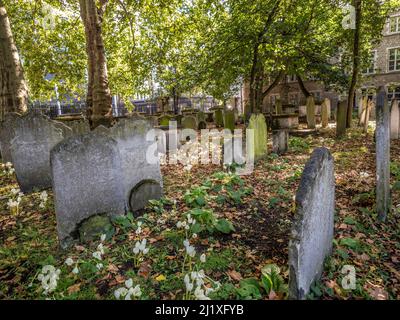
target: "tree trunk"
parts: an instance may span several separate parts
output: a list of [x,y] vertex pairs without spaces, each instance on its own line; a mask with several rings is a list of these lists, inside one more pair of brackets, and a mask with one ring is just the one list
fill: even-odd
[[353,64],[352,77],[349,89],[348,96],[347,116],[346,127],[349,128],[351,127],[352,118],[352,114],[354,103],[356,86],[358,78],[360,62],[360,39],[361,17],[362,13],[361,6],[361,0],[354,0],[354,3],[356,19],[354,34],[353,49]]
[[9,112],[16,112],[23,113],[27,111],[28,97],[28,90],[24,75],[23,69],[18,52],[17,48],[14,41],[11,28],[10,23],[3,1],[0,0],[0,119],[2,119],[3,114]]
[[300,88],[305,97],[307,98],[311,96],[311,94],[307,89],[305,86],[303,81],[300,75],[298,74],[296,74],[296,75],[298,82]]
[[96,0],[80,0],[80,7],[81,17],[85,28],[86,40],[86,49],[88,57],[88,78],[87,101],[88,113],[89,119],[93,128],[101,124],[109,125],[112,117],[112,99],[109,87],[106,55],[102,35],[102,22],[105,6],[109,0],[101,0],[99,9],[96,4]]

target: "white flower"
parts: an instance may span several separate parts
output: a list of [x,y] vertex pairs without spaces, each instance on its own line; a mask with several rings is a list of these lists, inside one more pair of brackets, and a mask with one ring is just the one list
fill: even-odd
[[12,163],[10,162],[8,162],[4,165],[8,168],[11,168],[12,167]]
[[360,176],[363,178],[368,178],[370,175],[366,172],[360,172]]
[[12,174],[16,171],[14,170],[16,169],[13,168],[9,169],[9,170],[8,174]]
[[104,242],[106,238],[106,234],[102,234],[100,238],[102,242]]
[[131,278],[125,281],[125,285],[128,289],[132,287],[133,285],[133,281]]
[[128,289],[124,288],[126,287],[121,287],[123,288],[120,288],[114,291],[114,297],[115,295],[116,299],[120,299],[121,296],[125,297],[128,292]]
[[190,244],[189,240],[187,239],[186,238],[183,242],[183,244],[185,247],[185,248],[189,246]]
[[199,236],[195,233],[193,233],[192,238],[195,239]]
[[186,252],[190,257],[194,257],[196,253],[195,248],[195,247],[190,245],[186,247]]
[[206,261],[206,255],[203,253],[200,257],[200,261],[203,263],[207,262]]
[[103,268],[103,264],[101,263],[97,263],[96,266],[97,269],[100,270]]
[[79,269],[76,265],[75,267],[72,271],[72,273],[77,274],[79,273]]
[[41,209],[45,208],[45,204],[41,202],[39,205],[39,208],[43,208]]
[[104,253],[104,248],[102,243],[100,243],[97,248],[97,249],[101,254],[102,256]]
[[48,195],[46,191],[42,191],[40,195],[40,199],[44,202],[47,202],[48,199]]
[[188,226],[187,224],[185,227],[185,230],[189,230],[190,228],[189,224]]
[[11,199],[9,199],[7,203],[8,207],[10,208],[14,208],[18,206],[19,204],[18,202]]
[[131,288],[130,292],[133,296],[138,297],[140,297],[142,294],[141,289],[139,285],[137,285],[133,288]]
[[176,224],[177,228],[181,228],[182,226],[182,222],[180,221],[178,221],[177,226]]
[[41,284],[44,291],[45,296],[46,295],[51,292],[52,292],[56,289],[59,276],[61,272],[60,269],[56,269],[54,266],[50,265],[45,265],[42,269],[40,274],[38,276],[38,280],[41,281]]
[[144,251],[146,247],[147,239],[143,239],[139,247],[140,250],[143,251]]
[[93,253],[92,256],[97,259],[100,260],[102,260],[102,257],[101,254],[102,256],[101,252],[97,251]]
[[68,258],[65,260],[65,264],[69,266],[72,266],[74,262],[72,258],[68,257],[70,258]]
[[190,292],[191,291],[193,290],[193,283],[191,282],[188,274],[186,274],[184,278],[184,282],[186,287],[186,291]]
[[11,191],[12,194],[15,195],[19,193],[20,191],[20,189],[18,189],[12,188]]
[[199,286],[198,288],[197,286],[194,292],[194,296],[195,294],[196,299],[201,300],[210,300],[210,298],[206,296],[204,290]]

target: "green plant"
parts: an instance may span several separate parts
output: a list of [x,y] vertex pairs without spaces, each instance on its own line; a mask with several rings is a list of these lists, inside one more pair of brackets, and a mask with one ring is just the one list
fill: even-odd
[[295,137],[291,137],[289,140],[289,149],[297,153],[303,152],[307,152],[310,148],[310,145],[304,139],[304,138]]
[[233,224],[229,220],[223,219],[217,219],[212,209],[205,209],[195,208],[188,212],[197,222],[191,226],[191,233],[200,233],[206,230],[210,233],[216,232],[217,231],[223,233],[228,234],[233,231],[235,231]]
[[206,186],[201,186],[193,188],[192,189],[185,192],[184,199],[185,201],[188,206],[193,208],[205,206],[207,198],[209,188]]

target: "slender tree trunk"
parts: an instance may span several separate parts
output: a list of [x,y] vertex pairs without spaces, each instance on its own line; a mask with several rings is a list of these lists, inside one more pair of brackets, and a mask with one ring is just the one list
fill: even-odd
[[2,0],[0,0],[0,119],[2,119],[3,114],[9,112],[16,112],[23,113],[27,111],[28,97],[28,90],[24,75],[23,69],[15,42],[13,37],[9,19],[7,13],[6,9]]
[[298,82],[300,88],[305,97],[307,98],[311,96],[311,94],[307,89],[305,86],[303,81],[300,75],[298,74],[296,74],[296,75]]
[[250,75],[250,80],[249,87],[250,85],[249,92],[249,101],[250,113],[254,113],[255,109],[256,101],[256,79],[257,75],[258,59],[258,43],[254,46],[253,53],[253,58],[252,67]]
[[112,99],[109,87],[106,55],[102,35],[102,22],[105,6],[109,0],[102,0],[98,1],[100,6],[98,8],[96,0],[80,0],[81,17],[85,28],[86,40],[86,49],[88,57],[88,87],[87,94],[88,114],[90,117],[91,126],[95,127],[101,124],[109,124],[112,117]]
[[352,77],[349,89],[348,96],[347,116],[346,127],[349,128],[351,127],[352,119],[352,114],[354,103],[356,86],[358,78],[360,63],[360,38],[361,18],[362,14],[361,5],[361,0],[354,0],[354,5],[355,9],[356,19],[354,34],[353,47],[353,64]]
[[282,78],[284,74],[283,70],[282,72],[281,70],[275,79],[263,93],[262,95],[263,99],[278,85]]

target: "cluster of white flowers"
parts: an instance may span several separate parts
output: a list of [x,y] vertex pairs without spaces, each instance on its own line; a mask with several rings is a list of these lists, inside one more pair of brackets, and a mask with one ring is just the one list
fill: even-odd
[[7,162],[7,163],[1,165],[3,170],[3,174],[4,173],[8,175],[12,175],[15,171],[11,162]]
[[189,240],[187,239],[186,238],[183,242],[186,252],[186,253],[188,256],[193,258],[195,256],[196,252],[195,247],[191,245],[190,244]]
[[176,225],[178,229],[182,229],[189,230],[191,225],[193,225],[197,222],[196,221],[194,218],[193,219],[189,213],[187,216],[187,220],[179,221],[178,221]]
[[149,250],[149,248],[146,248],[147,240],[148,239],[143,239],[142,241],[138,241],[135,243],[135,247],[133,249],[133,253],[136,255],[143,253],[143,255],[147,254]]
[[[220,286],[219,282],[212,281],[210,278],[205,275],[204,270],[197,271],[199,272],[194,271],[189,273],[185,275],[184,280],[185,285],[186,289],[186,295],[188,298],[192,294],[198,300],[210,300],[208,295],[218,289]],[[212,282],[216,284],[216,288],[206,286],[206,279],[208,282]]]
[[137,225],[137,229],[136,229],[135,233],[138,235],[142,233],[142,227],[141,229],[142,223],[141,221],[138,221]]
[[40,274],[38,276],[38,280],[42,282],[41,283],[45,295],[52,292],[56,289],[58,280],[59,280],[59,276],[61,272],[60,269],[56,269],[54,266],[50,265],[45,265],[42,269]]
[[132,300],[132,296],[134,298],[138,298],[142,295],[142,291],[141,290],[140,285],[135,285],[137,286],[133,287],[133,279],[129,279],[125,281],[125,287],[122,287],[114,291],[114,295],[116,299],[124,298],[126,300]]
[[[65,262],[66,265],[72,267],[70,266],[74,265],[74,260],[70,257],[66,259]],[[72,271],[72,273],[77,274],[79,273],[78,263],[76,263]]]
[[46,191],[42,191],[44,192],[41,192],[40,197],[41,202],[39,206],[41,208],[45,208],[45,206],[48,200],[48,195]]
[[20,203],[24,194],[21,192],[19,188],[14,188],[10,190],[12,194],[11,198],[8,200],[7,204],[11,211],[16,213],[17,214],[18,214],[19,208]]
[[102,260],[102,256],[104,255],[104,248],[103,243],[100,243],[97,247],[97,251],[93,252],[92,256],[96,259],[98,260]]

